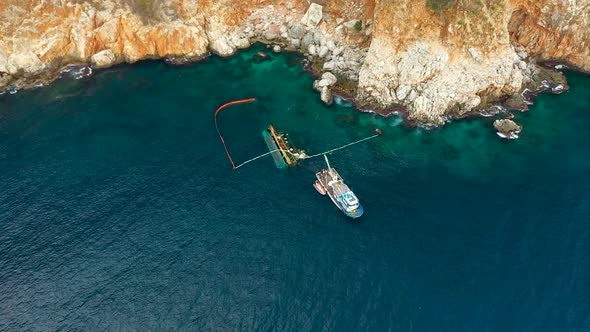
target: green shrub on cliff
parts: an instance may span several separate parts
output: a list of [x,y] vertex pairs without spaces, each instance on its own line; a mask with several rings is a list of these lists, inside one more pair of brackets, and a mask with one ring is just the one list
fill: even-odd
[[360,32],[362,30],[363,24],[362,20],[358,20],[354,25],[354,29],[358,32]]
[[154,14],[155,1],[153,0],[134,0],[129,2],[134,12],[140,16],[148,18],[152,18]]
[[458,0],[426,0],[426,4],[428,8],[432,9],[433,11],[440,12],[452,7],[456,2]]

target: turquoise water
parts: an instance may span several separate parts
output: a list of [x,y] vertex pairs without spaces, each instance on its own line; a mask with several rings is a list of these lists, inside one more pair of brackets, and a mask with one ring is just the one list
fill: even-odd
[[[270,62],[251,62],[255,49],[229,59],[213,58],[192,66],[171,67],[161,62],[147,62],[100,71],[82,80],[61,79],[50,86],[0,97],[0,330],[266,330],[537,331],[590,330],[590,130],[590,78],[569,72],[571,91],[559,96],[541,95],[530,112],[516,115],[524,129],[518,141],[500,141],[491,125],[492,119],[464,120],[433,131],[406,128],[400,120],[359,113],[347,106],[324,106],[311,88],[313,79],[303,72],[296,55],[271,55]],[[376,127],[384,130],[384,136],[333,154],[330,160],[362,200],[366,215],[353,222],[313,189],[314,172],[324,166],[321,159],[309,160],[286,172],[276,169],[270,156],[233,171],[213,126],[213,111],[223,102],[256,96],[257,102],[233,107],[219,114],[220,128],[237,163],[268,150],[259,133],[270,123],[289,133],[294,144],[311,154],[370,135]]]

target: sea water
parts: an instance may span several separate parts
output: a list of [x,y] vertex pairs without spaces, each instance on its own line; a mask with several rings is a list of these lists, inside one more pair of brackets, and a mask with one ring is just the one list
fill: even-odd
[[[150,61],[98,71],[80,79],[64,78],[46,87],[0,96],[0,330],[216,330],[533,331],[590,330],[590,106],[590,77],[568,72],[571,90],[561,95],[540,95],[529,112],[515,115],[524,130],[515,142],[498,139],[490,118],[461,120],[434,130],[407,128],[397,116],[386,118],[358,112],[342,101],[326,107],[311,87],[313,78],[304,72],[297,54],[269,54],[269,61],[253,62],[256,48],[229,58],[212,57],[198,64],[177,67]],[[331,154],[329,159],[361,201],[366,211],[362,219],[349,220],[325,197],[313,190],[314,172],[326,166],[322,158],[311,159],[285,171],[277,170],[270,156],[233,171],[214,128],[213,113],[224,102],[253,97],[258,101],[230,107],[219,113],[220,130],[236,163],[268,151],[260,133],[269,123],[289,134],[292,144],[313,154],[371,135],[376,127],[385,133],[380,137]]]

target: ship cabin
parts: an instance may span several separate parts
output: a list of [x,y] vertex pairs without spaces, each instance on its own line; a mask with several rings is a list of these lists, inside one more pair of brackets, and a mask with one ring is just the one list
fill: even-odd
[[340,195],[339,198],[340,201],[346,209],[347,210],[349,211],[357,209],[359,205],[359,201],[352,191],[349,191],[345,193]]

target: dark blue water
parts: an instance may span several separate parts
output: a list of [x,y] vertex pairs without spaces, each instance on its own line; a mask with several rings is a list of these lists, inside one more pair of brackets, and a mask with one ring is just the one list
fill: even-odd
[[[251,61],[253,50],[229,59],[214,58],[190,67],[170,67],[158,61],[104,70],[82,80],[64,79],[43,88],[0,97],[0,331],[39,330],[306,330],[477,331],[590,331],[590,94],[590,78],[570,73],[571,91],[559,96],[542,95],[530,112],[516,116],[524,128],[520,140],[507,142],[496,137],[490,119],[460,121],[434,131],[404,128],[399,118],[384,119],[343,106],[325,107],[311,88],[312,78],[303,73],[295,55],[272,55],[272,61],[256,64]],[[383,137],[333,154],[330,159],[362,201],[366,214],[356,222],[344,217],[330,201],[313,190],[314,172],[324,166],[321,159],[310,160],[289,171],[278,171],[269,157],[233,172],[213,127],[213,112],[222,102],[256,96],[257,102],[233,107],[220,114],[220,127],[237,162],[267,151],[260,133],[270,122],[290,134],[295,144],[312,154],[371,134],[375,126],[385,130]]]

